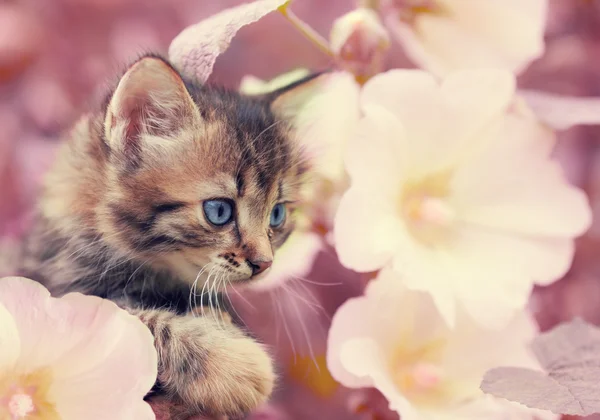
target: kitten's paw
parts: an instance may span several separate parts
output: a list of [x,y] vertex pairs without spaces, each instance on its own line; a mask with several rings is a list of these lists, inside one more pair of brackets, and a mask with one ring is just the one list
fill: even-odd
[[169,336],[159,351],[159,382],[193,412],[199,412],[211,415],[225,415],[233,419],[242,417],[256,408],[267,400],[271,394],[275,379],[272,360],[262,346],[244,334],[232,325],[219,322],[208,316],[196,318],[188,316],[174,318]]

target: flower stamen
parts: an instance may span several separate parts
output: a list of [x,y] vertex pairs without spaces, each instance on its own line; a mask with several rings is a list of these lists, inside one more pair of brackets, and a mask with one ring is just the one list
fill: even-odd
[[443,13],[442,7],[434,0],[400,0],[396,2],[396,7],[398,11],[400,20],[410,24],[414,22],[419,15],[428,14],[439,14]]
[[23,393],[19,393],[12,395],[8,403],[8,410],[12,417],[17,419],[24,418],[35,411],[35,407],[34,402],[31,396],[27,394]]
[[401,210],[409,230],[415,238],[428,245],[433,245],[443,239],[446,233],[452,226],[455,220],[455,210],[447,203],[447,197],[449,194],[449,185],[450,173],[443,172],[414,183],[409,184],[401,198]]
[[41,369],[31,373],[23,374],[0,372],[0,418],[7,418],[13,420],[29,419],[50,420],[58,420],[59,418],[54,405],[48,398],[49,391],[52,381],[52,377],[51,372],[47,369]]

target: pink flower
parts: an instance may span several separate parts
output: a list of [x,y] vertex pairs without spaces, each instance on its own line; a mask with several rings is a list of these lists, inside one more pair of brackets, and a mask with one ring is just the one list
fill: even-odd
[[157,357],[150,331],[136,318],[109,301],[76,293],[69,294],[59,299],[50,297],[49,292],[41,285],[28,279],[12,277],[0,279],[0,419],[30,419],[54,420],[155,419],[150,407],[143,399],[155,382],[157,371]]
[[514,102],[515,82],[510,72],[498,70],[457,71],[440,83],[423,71],[393,70],[372,78],[362,89],[360,101],[363,114],[356,136],[349,141],[346,165],[352,184],[341,200],[335,223],[335,243],[342,265],[360,272],[370,272],[389,265],[402,276],[400,280],[410,289],[430,292],[446,321],[453,323],[457,304],[486,326],[500,326],[525,305],[534,284],[549,284],[564,275],[571,265],[574,249],[574,238],[584,233],[592,223],[588,199],[582,191],[568,184],[558,164],[550,156],[554,143],[553,133],[543,127],[529,113],[508,111]]
[[382,12],[386,17],[385,21],[392,33],[403,46],[411,59],[422,68],[441,76],[453,70],[460,69],[488,67],[501,68],[516,72],[520,72],[532,61],[542,55],[544,48],[544,32],[548,0],[382,0]]
[[392,410],[397,411],[403,420],[477,420],[482,419],[503,420],[532,419],[534,415],[547,419],[557,419],[552,413],[534,411],[484,395],[480,388],[481,379],[488,369],[502,364],[535,368],[539,366],[535,358],[528,350],[528,345],[538,331],[533,320],[527,313],[519,312],[503,329],[491,330],[483,328],[462,312],[458,314],[455,328],[450,329],[437,309],[430,295],[402,288],[397,274],[390,270],[384,270],[368,286],[364,296],[350,299],[341,306],[333,318],[328,340],[327,364],[333,377],[347,387],[356,388],[375,387],[386,397]]

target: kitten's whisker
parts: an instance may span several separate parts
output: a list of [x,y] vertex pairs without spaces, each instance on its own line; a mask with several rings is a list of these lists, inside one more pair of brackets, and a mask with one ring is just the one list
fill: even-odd
[[200,295],[200,303],[201,315],[204,316],[205,316],[205,310],[203,302],[203,298],[205,293],[205,288],[207,288],[209,283],[210,277],[210,269],[206,279],[203,285]]
[[291,297],[301,301],[305,304],[310,311],[317,316],[321,315],[318,311],[319,307],[300,296],[297,292],[287,288],[286,287],[285,292],[289,293]]
[[210,270],[207,279],[207,289],[209,304],[211,314],[213,318],[215,317],[214,312],[212,309],[213,308],[212,295],[212,286],[214,282],[214,278],[211,283],[211,277],[213,274],[216,267],[213,265]]
[[[299,300],[306,304],[310,310],[314,313],[317,318],[319,327],[321,331],[327,334],[327,332],[320,321],[320,319],[322,316],[331,322],[331,317],[320,303],[319,300],[306,286],[296,282],[283,283],[283,289],[284,291],[293,295]],[[300,291],[293,288],[292,284],[296,284],[302,287],[307,295],[306,297],[302,296]],[[289,280],[294,280],[293,276]],[[308,295],[311,299],[309,300]]]
[[294,279],[299,280],[302,282],[307,283],[314,285],[326,287],[333,286],[339,286],[344,284],[343,282],[329,283],[319,282],[305,278],[296,276],[292,276]]
[[[272,319],[274,319],[274,320],[276,332],[276,345],[279,346],[280,334],[280,326],[278,322],[277,322],[278,317],[280,319],[283,315],[284,314],[279,314],[280,316]],[[271,305],[275,311],[276,305],[274,300],[273,293],[269,293],[269,297],[271,301]]]
[[[238,318],[245,324],[246,324],[245,320],[242,317],[238,312],[235,307],[229,295],[225,290],[224,293],[225,295],[229,301],[231,307]],[[231,289],[231,281],[228,279],[226,279],[225,286],[226,289],[229,285]]]
[[237,290],[236,286],[231,284],[231,282],[229,282],[230,288],[232,290],[248,305],[249,305],[251,309],[255,312],[256,311],[256,307],[255,306],[251,304],[251,302],[247,300],[248,299],[244,297],[242,293]]
[[223,316],[223,311],[220,306],[221,300],[219,296],[220,292],[220,289],[223,284],[224,278],[223,274],[224,272],[223,268],[219,265],[217,266],[216,281],[215,287],[217,310],[218,311],[217,315],[220,319],[221,325],[225,325],[224,314]]
[[124,286],[124,290],[125,296],[127,293],[127,289],[131,281],[134,277],[137,272],[148,262],[149,262],[149,259],[147,259],[139,265],[140,266],[136,268],[128,278]]
[[[294,355],[294,364],[298,363],[297,362],[297,353],[294,342],[293,337],[290,331],[289,327],[287,323],[287,317],[282,308],[279,296],[275,298],[276,305],[277,303],[278,310],[281,315],[281,319],[283,320],[284,326],[285,331],[289,341],[292,348],[292,351]],[[277,290],[275,290],[275,294],[279,295]]]
[[[295,282],[298,286],[302,287],[306,294],[312,298],[312,303],[308,300],[304,298],[296,291],[292,291],[291,288],[289,290],[293,292],[298,298],[317,310],[321,312],[321,314],[325,316],[331,322],[331,317],[327,311],[323,307],[319,300],[306,285],[300,282]],[[298,280],[297,277],[292,276],[291,278],[294,280]]]
[[[200,269],[190,289],[188,306],[192,309],[192,313],[194,317],[198,317],[197,310],[198,306],[197,297],[197,293],[196,295],[198,281],[205,270],[209,263],[207,263]],[[193,302],[192,300],[193,297]]]
[[[69,259],[77,254],[82,253],[82,252],[107,239],[110,238],[114,237],[121,233],[122,232],[115,232],[115,233],[108,235],[97,235],[97,238],[93,240],[89,243],[82,247],[77,249],[66,257],[66,259]],[[71,240],[75,238],[75,237],[71,239]]]
[[315,355],[313,350],[312,341],[309,336],[304,319],[301,314],[298,306],[296,300],[292,299],[291,298],[291,302],[294,308],[298,318],[300,321],[300,325],[307,344],[309,349],[309,354],[318,372],[321,373],[320,368],[317,363]]

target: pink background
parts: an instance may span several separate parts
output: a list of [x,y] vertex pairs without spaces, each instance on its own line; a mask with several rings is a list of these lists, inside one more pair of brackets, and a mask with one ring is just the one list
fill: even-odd
[[[229,0],[14,0],[0,3],[0,236],[16,236],[22,231],[41,176],[50,163],[61,132],[66,129],[90,106],[128,61],[145,51],[165,53],[171,39],[184,28],[222,9],[242,2]],[[363,285],[359,278],[337,267],[332,250],[320,257],[310,281],[342,285],[325,286],[308,283],[291,283],[292,291],[273,292],[271,298],[297,303],[284,305],[282,314],[269,296],[247,294],[253,308],[235,295],[236,307],[248,324],[275,350],[283,377],[271,405],[255,415],[255,419],[326,419],[395,418],[384,411],[376,418],[371,410],[361,414],[361,401],[368,399],[372,405],[386,406],[375,393],[350,391],[334,386],[321,364],[321,374],[306,361],[312,351],[319,361],[324,353],[329,318],[346,298],[360,293]],[[600,2],[595,0],[550,0],[550,12],[547,30],[547,52],[520,77],[520,86],[558,93],[600,97]],[[211,81],[235,88],[246,73],[267,79],[298,66],[319,69],[329,65],[326,57],[303,38],[279,15],[273,14],[254,26],[244,28],[236,37],[229,50],[218,59]],[[596,222],[589,233],[580,240],[573,268],[564,279],[550,287],[536,291],[532,305],[544,330],[576,315],[600,325],[600,227]],[[600,129],[585,127],[561,133],[557,153],[572,181],[588,191],[595,212],[600,211]],[[354,6],[352,0],[297,0],[291,8],[324,36],[328,36],[331,21]],[[395,44],[389,67],[410,66]],[[288,339],[283,322],[285,317],[292,340]],[[304,335],[299,318],[304,321],[309,334]]]

